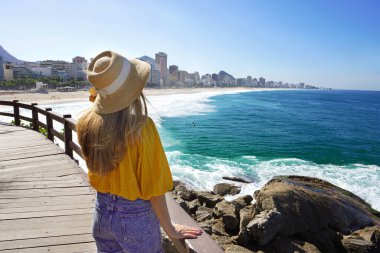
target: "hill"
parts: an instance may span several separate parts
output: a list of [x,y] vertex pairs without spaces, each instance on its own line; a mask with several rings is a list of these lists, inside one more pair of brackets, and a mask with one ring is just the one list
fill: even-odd
[[0,56],[4,57],[3,58],[3,61],[6,62],[19,63],[24,61],[19,60],[15,57],[9,53],[0,45]]

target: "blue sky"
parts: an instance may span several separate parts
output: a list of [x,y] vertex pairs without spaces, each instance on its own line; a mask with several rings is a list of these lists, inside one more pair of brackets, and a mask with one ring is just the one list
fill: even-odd
[[75,56],[80,55],[89,58],[104,50],[110,49],[119,52],[129,58],[147,55],[154,57],[155,52],[162,51],[168,53],[168,65],[174,64],[189,72],[212,73],[224,70],[236,77],[244,77],[248,75],[255,77],[262,76],[270,80],[290,82],[304,82],[315,85],[343,89],[365,89],[380,90],[380,1],[374,0],[341,1],[331,0],[272,0],[241,0],[227,1],[199,0],[185,1],[165,0],[137,1],[111,0],[107,1],[41,0],[14,0],[1,2],[0,29],[0,45],[19,59],[33,61],[48,59],[61,59],[69,61]]

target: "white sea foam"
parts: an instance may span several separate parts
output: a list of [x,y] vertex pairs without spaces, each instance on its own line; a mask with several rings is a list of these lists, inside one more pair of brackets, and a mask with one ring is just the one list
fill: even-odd
[[[245,194],[252,195],[255,190],[259,189],[275,175],[300,175],[318,177],[350,191],[364,199],[376,209],[380,211],[380,167],[375,165],[354,164],[345,166],[327,164],[321,165],[295,158],[275,159],[268,161],[260,161],[256,156],[244,156],[239,159],[233,160],[185,154],[179,151],[170,151],[167,155],[174,178],[184,181],[193,187],[200,190],[211,190],[216,183],[229,181],[222,180],[222,176],[241,176],[250,179],[253,183],[248,184],[236,183],[242,186],[242,192],[238,195],[225,197],[230,200]],[[156,123],[161,133],[163,142],[166,147],[174,145],[178,141],[161,127],[161,121],[163,117],[178,117],[205,114],[217,109],[210,104],[212,97],[217,95],[238,93],[244,91],[216,91],[210,92],[187,94],[179,94],[156,96],[148,96],[149,103],[148,108],[150,115]],[[44,107],[51,107],[56,112],[63,114],[69,113],[76,119],[82,111],[90,106],[88,101],[71,103],[44,105]],[[0,117],[0,121],[11,122],[10,117]],[[80,165],[87,171],[84,161],[79,159]],[[27,112],[20,110],[21,114],[29,116]],[[62,126],[55,125],[58,131]]]
[[274,176],[281,175],[298,175],[315,177],[323,179],[352,192],[367,201],[375,209],[380,210],[380,189],[378,185],[380,181],[380,167],[375,165],[362,165],[356,164],[343,166],[328,164],[321,165],[311,162],[293,158],[277,159],[266,161],[260,161],[256,159],[252,162],[246,156],[234,161],[210,157],[202,157],[198,155],[194,160],[203,160],[204,167],[195,166],[191,166],[192,162],[188,155],[177,152],[167,152],[174,178],[184,181],[196,189],[201,190],[211,190],[215,184],[222,182],[230,182],[221,178],[224,176],[240,176],[248,178],[254,182],[249,184],[239,183],[234,183],[241,186],[242,190],[240,194],[233,196],[226,196],[226,200],[232,200],[240,196],[248,194],[252,195],[254,191],[259,189]]

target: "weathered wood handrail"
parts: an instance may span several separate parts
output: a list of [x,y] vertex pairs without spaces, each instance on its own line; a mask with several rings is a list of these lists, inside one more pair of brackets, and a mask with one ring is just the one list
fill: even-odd
[[[18,100],[8,101],[0,101],[0,106],[13,106],[13,113],[0,112],[0,116],[14,117],[15,125],[22,126],[21,121],[22,120],[32,123],[32,129],[38,132],[40,131],[40,127],[45,129],[49,140],[54,141],[54,137],[56,137],[64,142],[65,150],[66,154],[73,159],[74,152],[82,158],[81,149],[72,139],[72,131],[76,131],[76,123],[75,119],[71,118],[71,115],[61,115],[53,112],[51,108],[42,108],[37,105],[37,103],[27,104],[20,103]],[[209,235],[204,232],[197,240],[187,240],[171,239],[177,249],[181,253],[222,253],[223,251]],[[170,215],[172,222],[200,228],[194,220],[166,193],[166,199]],[[53,124],[56,121],[64,125],[63,134],[54,129]],[[21,115],[19,108],[30,110],[32,114],[32,118]],[[46,118],[46,122],[40,122],[38,114],[43,114]]]
[[[13,106],[13,113],[0,112],[0,116],[13,117],[15,125],[22,127],[21,120],[26,121],[32,124],[32,129],[36,131],[40,131],[40,127],[46,130],[48,140],[54,141],[54,136],[64,142],[65,148],[65,153],[73,159],[74,151],[78,156],[82,157],[81,150],[79,146],[72,140],[72,131],[76,131],[76,122],[69,114],[65,115],[61,115],[57,113],[53,112],[51,108],[43,108],[39,107],[37,103],[28,104],[20,103],[17,99],[12,101],[0,101],[0,105],[5,106]],[[21,115],[20,114],[20,108],[30,110],[32,114],[31,118]],[[54,122],[55,121],[63,124],[63,133],[60,132],[53,128]],[[39,114],[43,114],[46,118],[46,122],[41,122],[39,119]]]

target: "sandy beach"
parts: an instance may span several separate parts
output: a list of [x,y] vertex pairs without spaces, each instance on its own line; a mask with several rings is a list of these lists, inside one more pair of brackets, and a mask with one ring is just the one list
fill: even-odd
[[[8,101],[19,100],[20,102],[31,103],[33,102],[41,104],[48,103],[57,103],[73,101],[80,101],[87,100],[89,95],[88,91],[64,92],[60,92],[53,90],[46,94],[29,92],[7,91],[0,91],[0,100],[4,100]],[[155,96],[164,95],[179,94],[194,93],[209,92],[228,91],[251,90],[259,91],[260,90],[270,90],[272,89],[258,88],[232,87],[226,88],[187,88],[169,89],[171,88],[159,89],[145,88],[143,93],[147,96]]]

